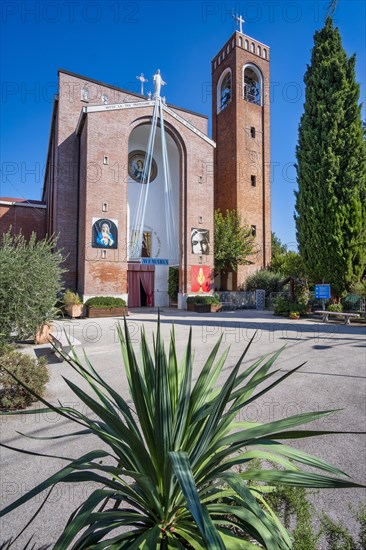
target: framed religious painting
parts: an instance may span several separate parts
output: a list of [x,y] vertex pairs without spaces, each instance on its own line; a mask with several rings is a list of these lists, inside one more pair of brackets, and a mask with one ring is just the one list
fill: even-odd
[[[146,183],[148,175],[146,172],[144,179],[144,174],[145,164],[147,161],[147,156],[145,152],[139,150],[135,150],[130,153],[128,159],[128,173],[131,178],[135,181],[139,183]],[[157,169],[157,165],[154,158],[151,158],[151,162],[150,183],[156,179],[158,171]]]
[[118,243],[118,221],[104,218],[92,218],[92,248],[117,249]]
[[203,255],[209,255],[209,230],[201,228],[191,228],[191,250],[192,254]]

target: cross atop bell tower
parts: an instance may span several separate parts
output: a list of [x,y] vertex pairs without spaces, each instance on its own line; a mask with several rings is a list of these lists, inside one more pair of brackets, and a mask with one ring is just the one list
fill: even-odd
[[270,174],[270,130],[269,107],[270,50],[268,46],[242,33],[244,20],[241,16],[234,16],[239,28],[219,51],[212,61],[212,104],[213,138],[216,142],[214,179],[215,207],[224,212],[228,209],[236,209],[255,237],[257,252],[250,260],[252,264],[238,267],[237,273],[221,274],[221,280],[216,283],[219,287],[234,291],[244,283],[248,275],[268,265],[271,259]]
[[240,16],[236,15],[233,14],[232,16],[236,21],[239,26],[239,31],[242,35],[243,33],[243,23],[246,21],[242,18],[241,14]]

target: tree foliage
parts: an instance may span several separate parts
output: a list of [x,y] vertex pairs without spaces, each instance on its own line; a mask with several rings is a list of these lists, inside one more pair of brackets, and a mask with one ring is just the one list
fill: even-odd
[[339,31],[333,27],[332,19],[328,17],[323,29],[315,34],[311,63],[305,75],[306,95],[304,110],[300,125],[297,152],[297,176],[299,189],[296,195],[296,225],[299,250],[309,273],[314,282],[330,282],[335,294],[339,295],[354,282],[360,279],[365,269],[366,259],[366,150],[358,101],[360,92],[359,87],[355,80],[355,56],[348,58],[343,48]]
[[53,316],[58,293],[62,291],[62,274],[64,270],[61,266],[63,259],[61,254],[53,251],[56,244],[55,239],[46,239],[38,241],[34,232],[28,243],[22,234],[12,235],[10,230],[2,236],[0,244],[0,323],[1,327],[0,340],[25,339],[35,334],[38,327],[48,320]]
[[256,252],[255,239],[250,228],[243,223],[240,216],[236,210],[226,210],[225,215],[219,209],[215,211],[214,223],[215,261],[215,271],[237,271],[238,265],[244,265],[253,263],[250,257]]
[[287,251],[288,253],[287,245],[283,244],[280,239],[273,231],[272,233],[272,244],[271,249],[272,251],[270,269],[271,271],[277,273],[284,274],[284,266],[286,259]]
[[281,279],[283,279],[283,275],[281,273],[277,273],[264,269],[262,269],[253,274],[248,277],[246,281],[245,288],[248,291],[253,291],[259,289],[266,290],[266,297],[272,292],[278,292],[282,289],[281,283]]
[[274,233],[272,233],[272,254],[270,267],[270,271],[280,274],[284,277],[292,277],[303,280],[308,280],[308,274],[302,258],[298,252],[288,250],[288,249]]

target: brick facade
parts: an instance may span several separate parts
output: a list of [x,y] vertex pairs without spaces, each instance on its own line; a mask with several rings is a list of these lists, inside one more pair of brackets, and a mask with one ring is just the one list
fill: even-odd
[[[255,226],[257,253],[252,259],[253,264],[249,266],[239,266],[237,273],[232,276],[232,288],[235,289],[243,284],[249,274],[265,266],[270,262],[271,254],[270,174],[270,130],[269,107],[269,65],[270,53],[268,47],[236,31],[212,62],[213,110],[213,138],[217,145],[215,153],[215,208],[219,208],[223,211],[236,208],[249,227]],[[249,64],[259,68],[263,78],[261,105],[244,99],[243,67]],[[231,99],[223,110],[218,110],[218,86],[220,78],[227,69],[231,69],[232,87]],[[250,133],[253,127],[255,132],[255,137]],[[250,177],[255,176],[254,183]],[[220,282],[225,286],[226,280]]]
[[[83,107],[102,104],[102,95],[108,95],[108,104],[119,104],[147,100],[143,96],[133,94],[63,71],[59,71],[59,94],[54,111],[49,151],[48,167],[44,190],[44,198],[48,206],[48,227],[60,235],[60,245],[68,255],[67,264],[66,286],[77,289],[83,296],[98,295],[127,295],[127,250],[128,156],[129,138],[134,128],[151,122],[152,107],[109,110],[85,113]],[[166,112],[165,117],[166,130],[172,137],[180,154],[180,209],[178,221],[181,254],[180,267],[180,292],[187,295],[191,289],[191,266],[198,263],[198,256],[191,254],[190,241],[191,228],[200,225],[209,230],[213,239],[213,146]],[[119,241],[118,250],[103,250],[92,248],[92,219],[106,217],[118,220]],[[206,135],[208,126],[206,117],[170,106],[179,115]],[[213,269],[213,246],[209,255],[202,257],[202,263]],[[90,93],[88,102],[82,100],[82,89],[87,84]],[[109,212],[103,213],[103,205],[107,205]],[[104,157],[108,157],[108,164],[104,164]]]
[[13,234],[21,232],[28,241],[33,231],[36,233],[38,239],[43,239],[46,234],[46,205],[39,201],[28,201],[20,199],[8,198],[0,198],[0,234],[7,232],[11,226]]

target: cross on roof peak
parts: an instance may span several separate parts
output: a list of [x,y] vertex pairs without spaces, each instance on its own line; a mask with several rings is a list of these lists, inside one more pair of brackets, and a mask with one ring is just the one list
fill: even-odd
[[241,15],[236,15],[232,14],[232,16],[236,21],[239,26],[239,31],[242,35],[243,33],[243,24],[245,21],[242,17]]

